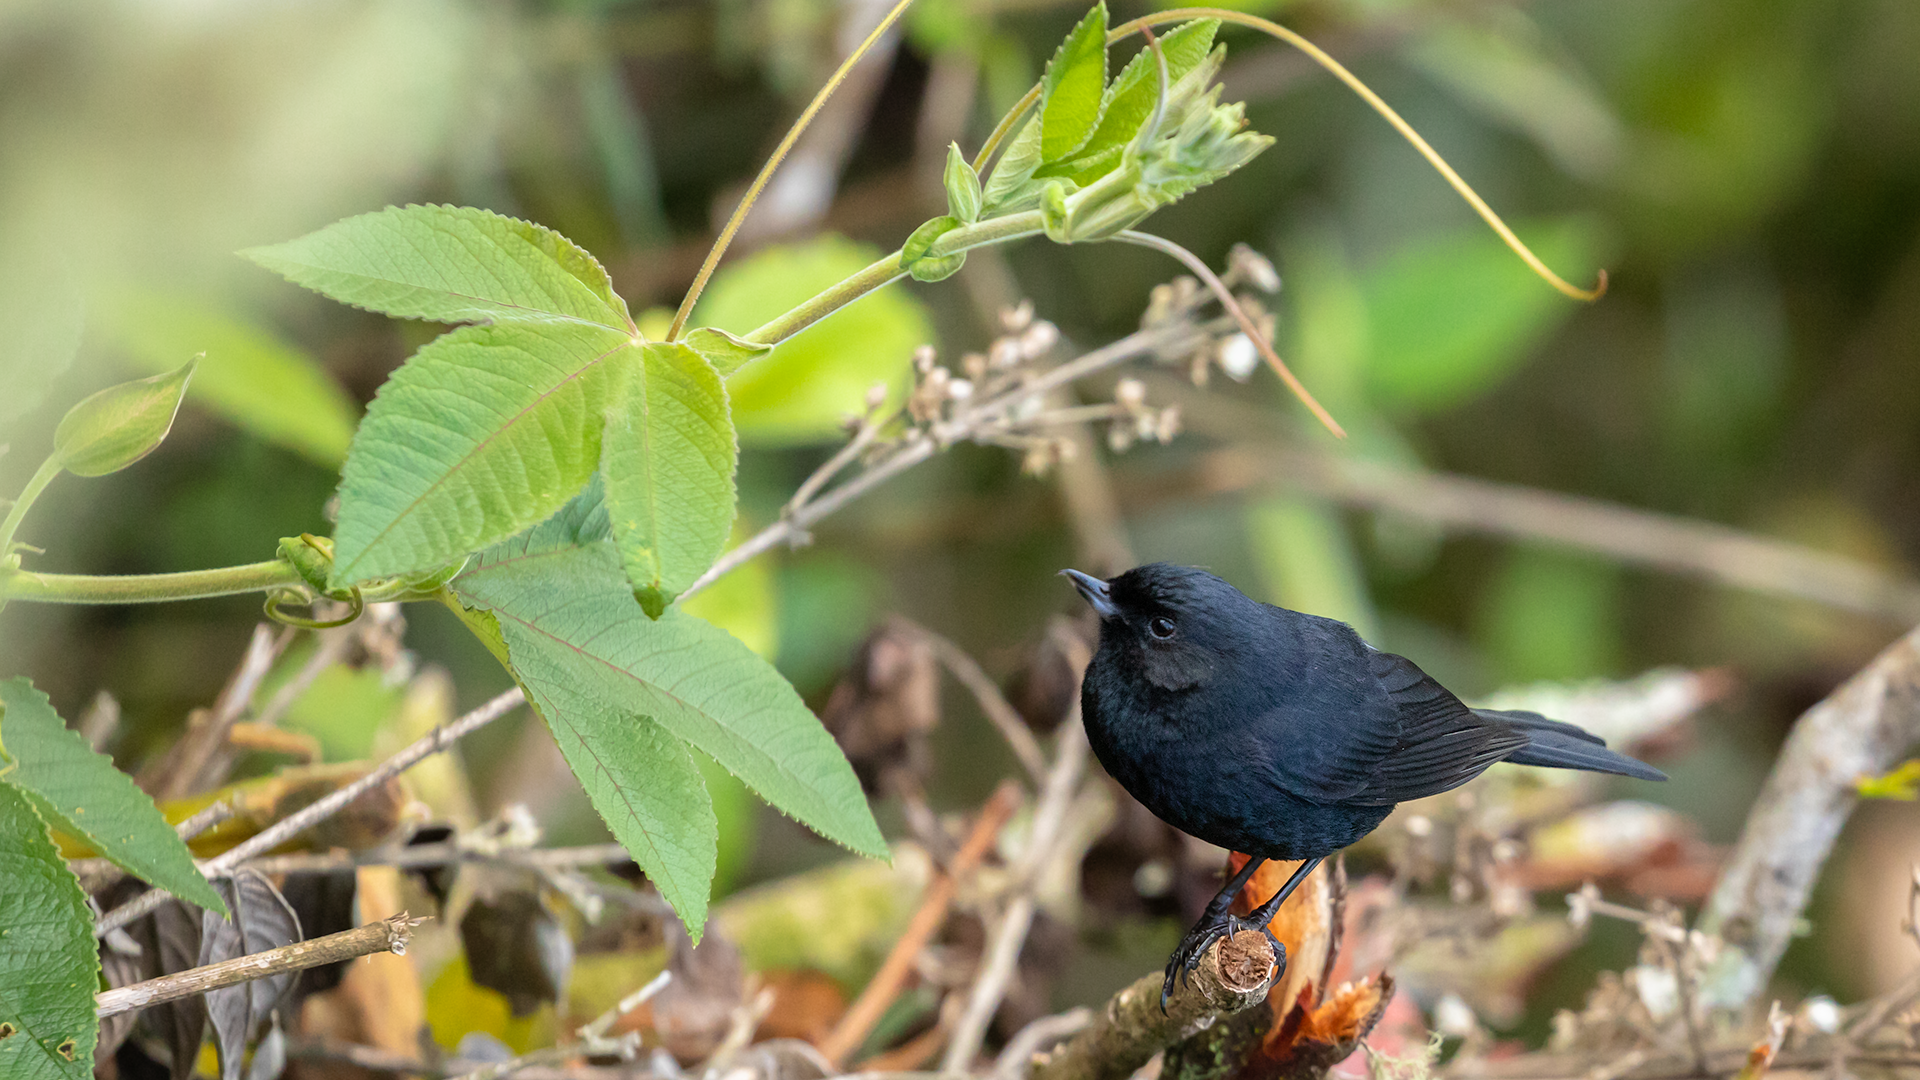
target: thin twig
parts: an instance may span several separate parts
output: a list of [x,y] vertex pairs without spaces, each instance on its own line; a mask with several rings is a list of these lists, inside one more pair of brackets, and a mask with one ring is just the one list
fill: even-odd
[[882,426],[869,417],[862,417],[852,438],[803,481],[783,509],[782,517],[790,517],[799,511],[835,477],[870,447],[878,436]]
[[281,686],[255,718],[255,722],[264,726],[274,726],[312,685],[322,673],[343,659],[360,629],[358,623],[316,632],[317,644],[313,653],[294,676]]
[[653,979],[577,1030],[575,1041],[566,1045],[543,1048],[507,1061],[480,1067],[460,1076],[458,1080],[496,1080],[520,1074],[533,1066],[560,1062],[585,1055],[614,1056],[629,1061],[641,1046],[641,1037],[638,1031],[629,1032],[616,1039],[608,1038],[607,1033],[620,1018],[631,1012],[660,992],[671,980],[671,971],[661,971]]
[[953,419],[934,425],[931,435],[913,437],[853,478],[788,514],[723,555],[680,595],[682,599],[695,595],[732,570],[775,547],[803,539],[811,525],[838,510],[880,484],[933,456],[941,448],[967,439],[1024,403],[1058,387],[1134,358],[1152,353],[1195,335],[1191,326],[1174,325],[1136,332],[1047,371],[1020,386],[957,412]]
[[1189,268],[1201,279],[1288,388],[1313,414],[1319,422],[1337,437],[1346,438],[1346,432],[1295,376],[1236,300],[1231,292],[1205,262],[1178,244],[1152,234],[1124,229],[1112,239],[1154,249],[1173,256]]
[[[373,1072],[438,1080],[449,1080],[482,1067],[482,1063],[463,1058],[443,1059],[433,1062],[364,1045],[323,1040],[291,1042],[286,1049],[289,1060],[342,1063]],[[646,1074],[637,1073],[627,1066],[604,1067],[576,1064],[554,1065],[531,1065],[516,1073],[515,1080],[634,1080]]]
[[[435,729],[381,763],[377,768],[265,829],[205,864],[202,871],[215,874],[232,868],[265,851],[269,851],[339,811],[366,792],[385,783],[418,762],[453,745],[459,739],[524,704],[523,692],[517,687],[499,695],[456,720]],[[95,924],[96,937],[126,925],[156,908],[171,895],[160,889],[151,889],[101,917]]]
[[96,1015],[100,1019],[266,977],[381,952],[404,954],[414,928],[426,920],[413,918],[403,913],[349,930],[101,992],[96,995]]
[[559,848],[535,849],[508,848],[493,852],[481,851],[447,841],[406,847],[320,853],[294,853],[254,859],[241,866],[267,875],[333,872],[367,866],[390,866],[406,869],[471,863],[521,866],[533,869],[560,869],[611,864],[631,860],[631,854],[622,845],[612,843]]
[[192,840],[236,815],[238,811],[236,804],[226,799],[221,799],[201,809],[179,822],[175,827],[176,834],[183,842]]
[[[1857,560],[1714,523],[1662,514],[1594,499],[1451,474],[1419,472],[1285,446],[1214,450],[1201,459],[1196,478],[1182,481],[1182,490],[1218,494],[1273,487],[1304,491],[1349,506],[1397,512],[1456,531],[1542,541],[1774,595],[1798,598],[1887,619],[1904,627],[1920,623],[1920,583]],[[1204,419],[1194,410],[1185,411],[1196,427]]]
[[293,631],[263,623],[256,625],[242,660],[209,711],[195,711],[193,723],[165,761],[150,789],[157,801],[178,798],[198,788],[226,746],[228,732],[250,706],[256,692],[278,656],[290,642]]
[[1063,1013],[1042,1017],[1029,1023],[1007,1041],[992,1070],[990,1080],[1020,1080],[1031,1058],[1052,1044],[1076,1034],[1091,1025],[1094,1019],[1093,1010],[1082,1006]]
[[982,712],[999,732],[1036,786],[1044,784],[1048,774],[1045,757],[1034,735],[1018,712],[1006,699],[998,687],[973,658],[949,639],[918,624],[912,624],[914,629],[931,647],[942,664],[974,697]]
[[958,888],[958,882],[982,860],[1020,800],[1019,786],[1007,780],[997,789],[984,806],[947,872],[937,872],[929,883],[916,912],[881,967],[820,1047],[821,1053],[838,1066],[859,1047],[898,994],[921,951],[943,923]]
[[968,1072],[1013,975],[1036,911],[1034,893],[1038,878],[1052,860],[1065,817],[1085,769],[1090,749],[1076,700],[1063,724],[1056,756],[1036,807],[1027,847],[1014,871],[1015,893],[990,934],[982,967],[969,994],[967,1008],[956,1025],[941,1064],[944,1073]]
[[1160,1008],[1162,973],[1147,974],[1109,1000],[1097,1013],[1094,1024],[1063,1045],[1034,1059],[1026,1075],[1032,1080],[1124,1080],[1162,1050],[1235,1013],[1264,1004],[1277,970],[1275,953],[1263,933],[1245,930],[1205,953],[1191,979],[1177,985],[1165,1011]]
[[1703,994],[1710,1006],[1738,1008],[1752,1001],[1764,988],[1792,936],[1824,861],[1859,798],[1855,780],[1888,772],[1920,738],[1920,630],[1915,630],[1889,647],[1796,721],[1700,920],[1700,930],[1728,941],[1736,956],[1720,958]]

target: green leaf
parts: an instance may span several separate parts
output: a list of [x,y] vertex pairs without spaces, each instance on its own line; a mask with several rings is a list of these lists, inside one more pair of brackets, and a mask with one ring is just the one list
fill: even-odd
[[1042,160],[1049,163],[1063,159],[1083,147],[1099,122],[1106,76],[1107,13],[1104,1],[1088,12],[1057,49],[1046,70],[1040,107]]
[[519,645],[509,629],[509,653],[517,673],[595,809],[682,920],[694,941],[698,942],[705,924],[709,894],[717,863],[718,823],[705,785],[689,749],[648,716],[635,710],[632,697],[610,692],[600,680],[579,680],[556,650]]
[[79,734],[67,728],[46,697],[23,677],[0,681],[0,761],[0,779],[24,793],[39,811],[63,831],[81,839],[120,868],[191,903],[225,914],[220,898],[196,866],[190,852],[150,798],[107,757],[92,750]]
[[1041,186],[1034,178],[1041,165],[1041,125],[1039,117],[1033,116],[1027,120],[1006,147],[983,189],[983,217],[996,217],[1028,209],[1037,204]]
[[[934,339],[932,327],[923,307],[903,289],[886,289],[866,296],[778,345],[773,352],[727,377],[734,423],[743,444],[761,446],[843,441],[845,417],[863,412],[866,392],[878,382],[897,389],[906,384],[913,349]],[[704,294],[695,315],[697,323],[745,334],[874,262],[882,252],[832,235],[797,244],[768,247],[722,268]]]
[[681,340],[706,360],[722,378],[727,377],[746,363],[772,351],[773,345],[751,342],[722,330],[704,327],[689,332]]
[[560,693],[548,680],[560,679],[600,700],[622,703],[619,715],[600,715],[586,722],[616,723],[620,716],[645,715],[726,767],[773,805],[824,836],[860,853],[884,858],[887,850],[847,759],[791,687],[773,667],[727,633],[674,608],[651,620],[631,598],[617,554],[609,544],[545,551],[517,542],[488,553],[451,585],[465,603],[489,609],[496,616],[515,665],[531,692]]
[[55,431],[54,452],[62,468],[78,476],[95,477],[122,470],[152,452],[166,438],[197,363],[197,358],[171,372],[110,387],[83,400],[68,411]]
[[0,1075],[12,1080],[88,1080],[93,1074],[93,1055],[97,1032],[94,1001],[100,969],[90,913],[77,880],[62,861],[45,825],[23,794],[0,783],[0,901]]
[[[1366,376],[1370,395],[1383,409],[1434,410],[1459,404],[1495,387],[1580,306],[1546,287],[1502,242],[1478,226],[1413,242],[1363,281],[1371,347]],[[1595,246],[1588,231],[1574,222],[1546,228],[1521,228],[1517,232],[1550,266],[1587,266]]]
[[203,354],[195,379],[195,403],[268,442],[286,447],[336,470],[345,459],[359,411],[343,389],[312,355],[270,332],[190,296],[156,293],[122,296],[107,310],[104,321],[114,346],[140,367],[156,371],[168,369],[180,355]]
[[473,208],[433,205],[409,205],[351,217],[290,242],[245,250],[240,254],[292,281],[341,302],[399,317],[444,322],[524,320],[587,322],[622,330],[632,329],[624,302],[613,291],[606,273],[593,257],[557,232],[538,225]]
[[957,272],[965,262],[965,252],[938,258],[929,257],[928,253],[939,238],[947,233],[963,227],[963,223],[955,216],[947,215],[931,219],[915,229],[903,245],[901,259],[901,266],[917,281],[934,282],[942,280]]
[[950,215],[967,224],[977,222],[980,213],[982,189],[979,177],[956,143],[951,143],[943,174],[943,181]]
[[[1112,168],[1119,161],[1119,151],[1134,141],[1154,112],[1160,92],[1159,66],[1151,48],[1143,48],[1115,78],[1107,91],[1100,121],[1092,136],[1070,162],[1063,162],[1057,175],[1071,176],[1083,186]],[[1210,51],[1220,20],[1204,19],[1185,23],[1160,39],[1161,55],[1165,57],[1168,89],[1201,64]]]
[[711,566],[724,547],[733,521],[735,499],[734,476],[737,448],[725,390],[719,377],[698,353],[682,343],[650,343],[638,350],[640,363],[627,373],[623,405],[609,416],[602,442],[601,472],[612,532],[636,598],[650,615],[657,617],[669,602]]
[[384,384],[355,437],[343,476],[332,585],[337,588],[372,578],[418,572],[448,563],[545,519],[582,488],[599,463],[606,409],[613,403],[614,359],[633,355],[634,341],[625,331],[583,324],[504,324],[461,328],[428,344]]

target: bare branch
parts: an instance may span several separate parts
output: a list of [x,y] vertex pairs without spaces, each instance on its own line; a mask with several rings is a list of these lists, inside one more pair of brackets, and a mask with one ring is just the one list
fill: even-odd
[[1124,1080],[1158,1052],[1232,1014],[1263,1004],[1277,970],[1272,946],[1259,931],[1243,931],[1205,953],[1191,979],[1177,987],[1164,1014],[1158,1006],[1163,977],[1159,971],[1143,977],[1108,1001],[1091,1026],[1061,1047],[1036,1058],[1027,1073],[1028,1080]]
[[932,457],[940,448],[976,437],[1026,402],[1040,399],[1049,391],[1139,356],[1151,354],[1193,336],[1192,326],[1178,324],[1136,332],[1045,372],[1011,389],[959,411],[952,419],[933,425],[931,435],[917,431],[903,444],[848,481],[787,514],[724,555],[682,594],[682,599],[694,595],[740,565],[780,545],[804,541],[808,528],[883,482]]
[[974,697],[982,712],[999,732],[1035,784],[1044,784],[1047,777],[1046,761],[1038,742],[1022,717],[1005,698],[998,687],[973,658],[957,645],[938,633],[914,623],[913,628],[932,648],[935,655],[948,670]]
[[245,982],[381,952],[404,954],[415,926],[426,920],[411,918],[405,912],[350,930],[97,993],[96,1014],[100,1019]]
[[[392,756],[357,781],[344,786],[273,825],[204,864],[203,871],[212,875],[231,869],[258,854],[273,849],[352,803],[355,799],[435,753],[446,749],[459,739],[524,704],[523,692],[517,687],[499,695],[465,715],[428,733]],[[108,913],[94,924],[97,937],[124,926],[159,906],[170,894],[153,888]]]
[[1036,807],[1028,845],[1014,871],[1015,893],[990,932],[982,967],[970,992],[966,1009],[957,1023],[942,1062],[942,1073],[968,1072],[994,1014],[1005,994],[1036,913],[1035,892],[1038,877],[1052,861],[1066,816],[1089,758],[1089,746],[1076,701],[1062,727],[1056,758]]
[[1261,446],[1257,449],[1227,449],[1208,454],[1199,468],[1200,482],[1186,488],[1221,493],[1271,487],[1302,490],[1345,505],[1398,512],[1457,531],[1542,541],[1765,593],[1803,599],[1888,620],[1906,627],[1920,622],[1920,583],[1859,561],[1713,523],[1657,513],[1598,500],[1443,473],[1425,473],[1288,447]]
[[1858,798],[1855,781],[1888,772],[1920,738],[1920,629],[1899,640],[1797,720],[1747,820],[1739,842],[1699,923],[1702,931],[1722,938],[1737,956],[1721,958],[1704,990],[1709,1005],[1744,1008],[1763,990],[1788,943],[1822,865]]
[[599,1016],[577,1030],[575,1040],[569,1044],[540,1049],[504,1062],[483,1066],[461,1075],[459,1080],[493,1080],[522,1075],[535,1066],[558,1063],[576,1057],[588,1055],[614,1056],[629,1061],[640,1049],[641,1037],[639,1031],[631,1031],[617,1038],[609,1038],[607,1034],[618,1020],[658,994],[670,981],[672,972],[662,971],[639,989],[627,995]]
[[1020,800],[1018,785],[1006,780],[990,797],[949,869],[935,874],[907,928],[879,970],[818,1049],[830,1061],[839,1064],[858,1047],[896,997],[921,950],[944,923],[960,879],[982,860]]

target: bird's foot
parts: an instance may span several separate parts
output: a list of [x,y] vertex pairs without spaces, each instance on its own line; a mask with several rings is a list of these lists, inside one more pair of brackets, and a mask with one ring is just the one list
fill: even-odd
[[1200,960],[1217,941],[1230,938],[1244,930],[1257,930],[1264,934],[1272,946],[1277,967],[1284,970],[1287,952],[1266,923],[1257,923],[1233,914],[1207,914],[1185,936],[1173,952],[1167,964],[1160,1003],[1164,1016],[1176,982],[1186,982],[1189,973],[1198,966]]

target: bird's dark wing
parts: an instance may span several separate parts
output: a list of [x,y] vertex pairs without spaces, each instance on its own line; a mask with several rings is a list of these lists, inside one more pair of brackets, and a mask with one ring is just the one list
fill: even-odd
[[1527,743],[1528,736],[1506,724],[1484,719],[1406,658],[1390,653],[1369,651],[1371,672],[1398,718],[1398,730],[1392,746],[1380,756],[1366,783],[1343,801],[1374,805],[1385,805],[1429,796],[1456,788]]

